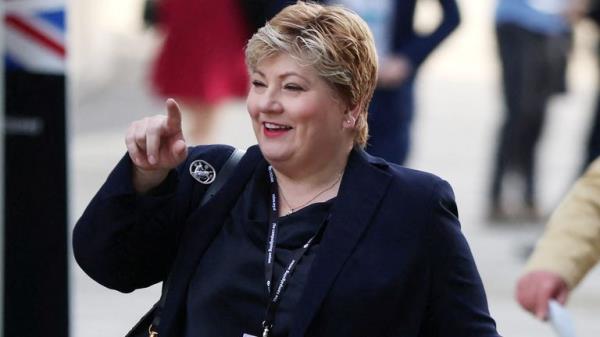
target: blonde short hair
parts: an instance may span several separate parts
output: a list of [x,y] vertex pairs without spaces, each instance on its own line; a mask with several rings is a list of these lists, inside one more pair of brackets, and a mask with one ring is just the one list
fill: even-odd
[[312,66],[320,76],[332,85],[350,107],[359,106],[359,112],[356,124],[355,145],[364,147],[368,138],[367,109],[375,88],[378,64],[373,37],[366,23],[354,12],[341,6],[330,6],[307,2],[299,1],[295,4],[286,7],[256,32],[248,42],[245,53],[247,68],[253,72],[259,62],[278,53],[287,53],[301,64]]

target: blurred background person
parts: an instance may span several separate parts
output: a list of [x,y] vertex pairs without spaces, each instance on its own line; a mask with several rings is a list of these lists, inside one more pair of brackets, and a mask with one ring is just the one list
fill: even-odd
[[410,149],[411,127],[415,105],[414,100],[414,84],[418,69],[431,53],[459,24],[459,11],[455,0],[439,0],[443,14],[442,20],[432,32],[426,35],[419,35],[414,28],[414,23],[417,0],[330,0],[329,2],[343,5],[357,12],[368,24],[374,34],[379,61],[378,83],[369,110],[369,138],[367,151],[371,154],[401,165],[405,163]]
[[597,159],[577,182],[553,214],[542,237],[538,242],[536,247],[525,268],[526,273],[519,279],[516,289],[516,298],[523,308],[532,313],[540,319],[546,319],[548,314],[548,300],[555,299],[564,305],[569,294],[580,282],[583,278],[600,260],[600,159]]
[[[505,115],[499,133],[496,151],[496,156],[491,179],[489,215],[490,220],[536,220],[539,216],[538,206],[536,198],[535,165],[536,146],[541,134],[549,98],[555,94],[565,92],[566,88],[565,82],[566,68],[571,41],[571,26],[566,14],[573,4],[573,0],[499,0],[496,9],[496,33],[499,57],[501,62],[502,81]],[[523,189],[519,192],[523,200],[503,200],[508,173],[512,173]],[[516,209],[509,209],[509,205],[519,205]]]
[[163,44],[154,63],[151,76],[153,89],[160,96],[177,98],[186,114],[186,137],[191,144],[207,143],[211,138],[211,131],[215,122],[215,112],[221,104],[231,98],[242,99],[247,92],[248,78],[244,62],[243,49],[249,33],[248,23],[237,0],[159,0],[157,13],[158,27],[165,35]]

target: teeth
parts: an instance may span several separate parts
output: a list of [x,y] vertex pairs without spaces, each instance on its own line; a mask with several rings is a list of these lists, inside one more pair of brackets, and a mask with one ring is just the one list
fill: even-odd
[[264,125],[266,128],[271,129],[291,129],[291,127],[283,125],[275,124],[267,122],[265,122]]

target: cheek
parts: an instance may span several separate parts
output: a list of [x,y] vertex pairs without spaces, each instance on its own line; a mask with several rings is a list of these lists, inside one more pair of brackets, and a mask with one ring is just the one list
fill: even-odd
[[307,100],[303,101],[294,102],[294,104],[289,104],[289,110],[294,112],[293,114],[296,120],[306,123],[321,123],[327,117],[323,114],[328,110],[328,105],[318,101],[312,100]]
[[307,109],[303,110],[303,112],[297,115],[297,118],[308,125],[311,125],[311,129],[316,129],[317,132],[324,132],[324,130],[332,132],[335,130],[340,129],[343,125],[343,112],[337,110],[337,106],[330,104],[316,104]]
[[249,114],[252,119],[256,119],[258,117],[259,113],[259,111],[253,99],[249,96],[246,101],[246,107]]

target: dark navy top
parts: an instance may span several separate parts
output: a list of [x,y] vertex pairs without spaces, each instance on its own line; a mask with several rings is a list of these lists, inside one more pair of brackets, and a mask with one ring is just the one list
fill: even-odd
[[[451,186],[438,177],[385,162],[355,148],[350,154],[338,196],[329,208],[330,216],[300,296],[291,315],[290,337],[363,337],[367,336],[440,337],[499,337],[489,312],[484,289],[468,245],[460,230],[457,208]],[[262,244],[253,252],[242,252],[236,244],[251,247],[256,239],[263,241],[265,236],[235,238],[240,233],[230,212],[243,195],[238,207],[246,207],[247,221],[239,220],[244,231],[251,233],[250,220],[260,220],[264,195],[257,193],[257,199],[244,194],[257,171],[266,174],[267,164],[258,147],[251,147],[219,194],[199,210],[196,206],[205,190],[189,173],[189,165],[200,158],[219,167],[231,153],[231,148],[218,145],[190,147],[188,160],[179,166],[169,194],[157,196],[138,196],[131,185],[132,160],[125,155],[80,218],[73,233],[74,252],[78,263],[94,280],[107,287],[124,292],[147,287],[166,278],[170,269],[168,294],[161,316],[159,331],[162,337],[183,337],[186,324],[190,335],[203,335],[198,329],[209,330],[205,335],[236,336],[247,326],[250,334],[257,334],[264,309],[258,302],[265,303]],[[229,223],[221,238],[233,237],[226,250],[221,242],[215,242],[225,223]],[[210,290],[201,281],[210,283],[216,290]]]
[[[211,244],[198,265],[190,285],[187,299],[185,337],[241,337],[244,333],[256,336],[262,336],[262,324],[269,299],[265,284],[265,258],[270,196],[266,170],[262,172],[256,172],[232,210],[222,229]],[[323,203],[315,203],[284,217],[279,218],[279,226],[276,245],[273,284],[277,285],[285,269],[294,255],[317,231],[320,225],[327,216],[334,199]],[[302,293],[309,270],[319,247],[319,240],[317,239],[296,267],[284,290],[276,313],[273,330],[273,335],[277,337],[287,336],[295,307]]]

